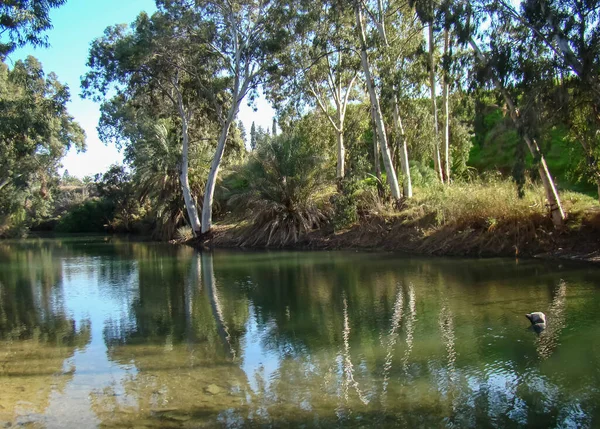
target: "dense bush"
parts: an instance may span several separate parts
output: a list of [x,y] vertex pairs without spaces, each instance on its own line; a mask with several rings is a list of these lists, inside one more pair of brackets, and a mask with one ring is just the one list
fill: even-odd
[[109,231],[110,226],[110,222],[114,214],[114,205],[110,202],[104,199],[90,199],[75,207],[58,221],[56,228],[57,232],[80,233],[96,233]]
[[328,201],[333,188],[328,169],[324,168],[328,160],[318,149],[296,134],[278,136],[254,152],[250,160],[237,172],[243,179],[238,181],[238,187],[229,190],[229,207],[247,220],[248,225],[242,237],[242,244],[253,245],[270,245],[283,246],[296,242],[307,232],[322,225],[330,217],[331,209]]

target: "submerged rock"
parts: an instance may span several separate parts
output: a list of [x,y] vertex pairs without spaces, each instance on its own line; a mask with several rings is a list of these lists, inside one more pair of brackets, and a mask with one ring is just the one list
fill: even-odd
[[206,392],[212,395],[216,395],[222,393],[223,389],[220,387],[214,384],[209,384],[205,389]]

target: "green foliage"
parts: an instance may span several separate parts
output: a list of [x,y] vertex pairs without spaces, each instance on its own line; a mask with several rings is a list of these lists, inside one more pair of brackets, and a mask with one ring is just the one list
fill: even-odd
[[341,182],[340,191],[332,197],[334,212],[332,220],[335,231],[343,230],[358,221],[358,203],[357,199],[360,188],[360,182],[355,179],[346,179]]
[[434,169],[427,163],[416,161],[410,161],[410,165],[411,177],[413,182],[413,186],[418,187],[424,188],[431,187],[436,187],[440,185],[440,182],[436,173]]
[[56,227],[56,231],[70,233],[93,233],[108,232],[111,220],[114,215],[114,206],[112,202],[107,200],[94,198],[86,201],[74,208],[60,219]]
[[328,160],[319,150],[300,135],[279,135],[266,145],[260,148],[239,171],[245,186],[230,190],[229,205],[235,212],[244,216],[250,225],[243,235],[242,244],[251,245],[283,246],[297,242],[307,232],[322,225],[328,219],[330,212],[328,201],[331,187],[329,179],[330,175],[325,167]]
[[52,28],[51,22],[49,16],[50,10],[65,4],[66,0],[3,0],[0,4],[0,33],[7,41],[0,41],[0,60],[17,48],[29,44],[36,46],[48,46],[47,39],[44,35],[44,31]]
[[2,168],[0,172],[0,235],[20,233],[49,215],[56,183],[56,172],[60,160],[70,148],[84,149],[84,132],[67,112],[66,105],[70,97],[68,88],[59,82],[53,72],[46,76],[40,63],[31,56],[24,61],[17,61],[11,70],[5,63],[0,63],[0,158],[2,162]]

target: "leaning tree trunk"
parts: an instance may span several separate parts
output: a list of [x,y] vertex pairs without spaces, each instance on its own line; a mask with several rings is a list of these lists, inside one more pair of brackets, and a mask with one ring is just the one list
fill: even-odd
[[202,208],[202,227],[201,232],[204,234],[210,231],[212,227],[212,209],[217,177],[221,162],[224,152],[225,146],[231,125],[237,114],[239,103],[235,103],[238,105],[232,107],[227,118],[224,122],[215,153],[211,165],[205,190],[203,207]]
[[430,68],[429,72],[430,88],[432,109],[434,140],[434,167],[442,183],[444,182],[444,177],[441,164],[439,144],[439,133],[438,118],[436,97],[435,78],[434,46],[434,38],[433,23],[429,23],[429,63]]
[[188,117],[183,109],[183,105],[180,93],[178,106],[180,115],[182,120],[182,136],[183,142],[181,166],[180,177],[180,181],[186,209],[191,227],[195,237],[201,232],[201,226],[195,201],[191,193],[190,189],[188,173],[189,165],[189,145],[188,122]]
[[[511,118],[524,140],[534,158],[539,160],[538,170],[541,178],[550,210],[552,220],[555,227],[563,227],[565,216],[558,193],[544,157],[537,143],[534,139],[530,138],[523,125],[516,108],[509,94],[497,77],[493,75],[494,84],[501,93],[507,105]],[[473,38],[470,38],[469,42],[479,59],[484,63],[488,62]]]
[[371,115],[372,129],[374,130],[373,135],[373,155],[375,174],[378,180],[378,192],[381,196],[383,191],[382,184],[382,179],[380,161],[380,150],[377,138],[377,132],[375,132],[375,119],[374,110],[371,105],[370,111]]
[[370,67],[367,55],[366,38],[362,21],[362,14],[360,10],[361,6],[357,3],[355,7],[356,18],[359,34],[361,46],[361,62],[371,103],[374,110],[374,118],[380,146],[388,181],[393,198],[399,200],[401,196],[397,176],[393,164],[385,130],[385,125],[383,121],[383,116],[377,94],[375,90],[375,85],[372,79],[370,71]]
[[[449,151],[450,129],[449,89],[449,77],[447,68],[448,64],[444,64],[443,75],[442,90],[444,114],[444,138],[443,142],[444,144],[444,151],[445,179],[446,183],[450,184],[450,155]],[[444,29],[444,59],[448,57],[450,48],[449,35],[448,29]]]

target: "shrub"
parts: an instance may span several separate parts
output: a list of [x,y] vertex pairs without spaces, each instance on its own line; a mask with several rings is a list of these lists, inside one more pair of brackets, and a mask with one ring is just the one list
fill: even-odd
[[332,219],[335,232],[344,229],[353,224],[358,220],[358,207],[357,194],[360,189],[360,183],[354,179],[347,179],[342,181],[340,192],[333,197],[334,214]]
[[245,166],[239,171],[246,186],[240,186],[230,190],[228,204],[234,211],[243,214],[249,225],[242,235],[241,244],[283,246],[297,242],[303,234],[322,225],[330,217],[331,209],[328,203],[328,198],[333,189],[325,167],[327,160],[315,146],[308,144],[306,140],[296,135],[281,135],[259,148]]
[[182,226],[177,229],[176,234],[176,239],[180,241],[188,241],[192,239],[194,235],[193,232],[192,228],[188,226]]
[[75,207],[59,220],[56,230],[60,232],[75,232],[80,233],[105,232],[108,228],[109,223],[114,213],[114,205],[103,199],[91,199]]

